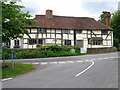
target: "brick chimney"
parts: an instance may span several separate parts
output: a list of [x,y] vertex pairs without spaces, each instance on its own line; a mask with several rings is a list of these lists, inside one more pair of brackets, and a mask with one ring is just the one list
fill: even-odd
[[45,17],[48,18],[52,18],[53,17],[52,12],[54,11],[50,10],[46,10],[46,14]]
[[108,12],[104,14],[106,25],[110,27],[110,16],[111,16],[110,12]]

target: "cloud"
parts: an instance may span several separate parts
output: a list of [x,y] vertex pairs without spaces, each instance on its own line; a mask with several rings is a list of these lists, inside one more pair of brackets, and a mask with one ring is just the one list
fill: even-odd
[[119,0],[96,0],[98,1],[94,0],[21,0],[23,1],[16,4],[22,5],[26,7],[26,8],[22,10],[24,11],[28,11],[26,10],[30,11],[30,12],[33,16],[34,18],[35,14],[45,14],[45,12],[48,8],[49,9],[53,10],[53,14],[55,15],[66,16],[84,17],[91,17],[96,19],[97,21],[100,15],[104,10],[112,12],[116,11],[118,4],[117,5],[118,1]]
[[120,2],[119,0],[118,8],[120,11]]
[[86,2],[82,4],[83,9],[84,9],[90,13],[91,13],[91,14],[96,12],[97,13],[103,11],[107,11],[114,12],[116,8],[118,3],[116,2]]

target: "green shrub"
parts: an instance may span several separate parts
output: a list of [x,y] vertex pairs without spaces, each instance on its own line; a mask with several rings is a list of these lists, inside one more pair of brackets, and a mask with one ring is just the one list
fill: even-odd
[[[64,46],[52,45],[48,45],[46,46],[41,46],[35,49],[14,49],[14,52],[16,52],[16,58],[19,59],[26,59],[35,58],[39,58],[54,57],[69,56],[71,56],[80,55],[81,53],[80,52],[80,48],[76,46],[77,47],[68,47]],[[7,49],[5,53],[5,59],[11,59],[11,53],[12,49]],[[71,49],[75,49],[76,52],[74,53],[70,52]]]
[[77,46],[77,45],[72,48],[74,48],[76,53],[81,54],[80,51],[80,46]]
[[120,51],[120,46],[118,46],[117,50]]
[[115,38],[114,39],[114,46],[118,48],[119,46],[119,39]]

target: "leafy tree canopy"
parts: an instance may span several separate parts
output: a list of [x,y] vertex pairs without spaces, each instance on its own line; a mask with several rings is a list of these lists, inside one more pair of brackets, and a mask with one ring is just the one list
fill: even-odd
[[112,14],[111,22],[111,26],[114,30],[114,38],[117,38],[119,41],[120,44],[120,10],[117,11]]
[[109,11],[103,11],[99,18],[100,18],[98,21],[104,24],[105,24],[105,19],[104,14],[108,12]]
[[25,12],[21,11],[22,8],[26,8],[24,6],[16,5],[16,2],[10,2],[8,3],[2,2],[2,40],[3,42],[7,42],[12,39],[22,38],[24,34],[27,34],[28,36],[28,31],[23,28],[24,27],[27,25],[33,25],[37,24],[37,21],[30,19],[30,17],[32,17],[29,13],[29,11],[26,12],[28,13],[23,13]]
[[[114,36],[114,46],[118,47],[120,42],[120,10],[117,11],[112,14],[110,20],[111,18],[110,22],[111,20],[110,24],[111,28],[115,29],[114,30],[113,32]],[[99,20],[97,21],[99,21],[104,24],[105,24],[105,19],[104,14],[108,12],[109,11],[103,11],[101,15]]]

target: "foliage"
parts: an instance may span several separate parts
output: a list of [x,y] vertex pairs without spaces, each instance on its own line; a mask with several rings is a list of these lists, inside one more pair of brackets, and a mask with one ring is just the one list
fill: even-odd
[[29,72],[35,69],[31,64],[26,64],[18,63],[14,63],[14,67],[15,66],[13,70],[12,67],[12,63],[6,63],[6,64],[8,67],[3,68],[2,71],[2,78],[6,78],[15,77],[15,76]]
[[111,26],[114,30],[114,39],[115,37],[118,41],[119,39],[119,44],[120,42],[120,10],[117,11],[112,14],[111,25]]
[[77,45],[72,48],[74,48],[76,53],[81,54],[80,52],[80,48],[78,44],[78,47]]
[[117,47],[119,46],[119,39],[115,38],[114,39],[114,46]]
[[103,11],[101,15],[100,14],[100,19],[98,21],[104,24],[105,24],[105,19],[104,14],[108,12],[109,11]]
[[[48,45],[46,46],[40,46],[39,48],[33,49],[15,49],[14,52],[16,52],[16,58],[19,59],[24,59],[29,58],[27,59],[32,58],[42,58],[51,57],[55,57],[70,56],[81,55],[79,47],[69,47],[54,45]],[[13,49],[6,49],[5,56],[6,59],[11,59],[10,55],[12,50]],[[73,48],[74,48],[76,52],[74,53],[73,53],[69,51]]]
[[5,42],[9,42],[7,41],[18,38],[22,38],[24,34],[28,34],[28,31],[23,28],[24,27],[27,25],[32,25],[37,24],[37,22],[31,19],[28,19],[32,16],[28,13],[30,12],[28,10],[27,13],[25,13],[22,11],[21,10],[22,8],[26,8],[24,6],[20,6],[15,4],[17,2],[12,2],[8,3],[2,2],[2,38],[3,40],[1,41]]
[[118,51],[120,51],[120,46],[118,46]]
[[[115,29],[114,30],[113,32],[114,36],[114,46],[117,47],[118,47],[118,45],[120,42],[120,10],[117,11],[112,14],[110,25],[111,23],[111,28]],[[105,24],[105,19],[104,14],[108,11],[103,11],[103,12],[100,17],[99,21],[104,24]]]

